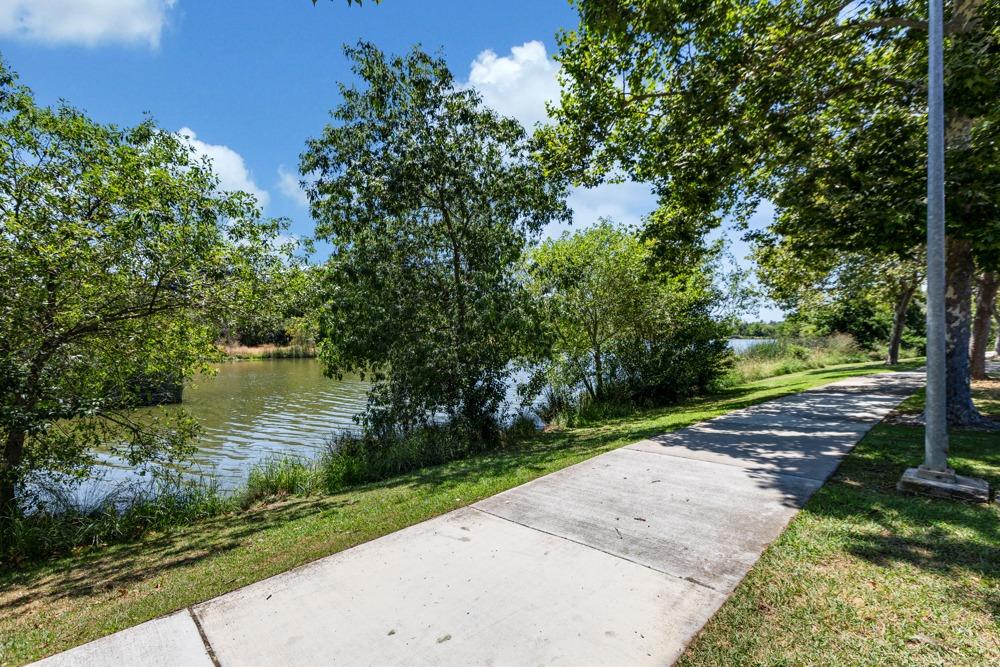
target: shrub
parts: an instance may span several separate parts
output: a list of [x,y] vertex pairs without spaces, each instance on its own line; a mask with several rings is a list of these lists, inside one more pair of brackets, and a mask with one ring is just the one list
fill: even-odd
[[225,513],[235,507],[232,499],[221,492],[214,481],[181,481],[173,479],[144,484],[126,484],[107,492],[82,496],[75,485],[48,483],[36,495],[37,499],[30,511],[13,516],[5,552],[0,553],[0,561],[14,564],[61,555],[81,547],[98,546],[136,539],[151,531],[158,531]]

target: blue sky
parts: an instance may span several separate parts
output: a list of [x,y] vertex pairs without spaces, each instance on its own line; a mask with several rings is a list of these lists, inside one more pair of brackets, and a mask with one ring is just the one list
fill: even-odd
[[[44,104],[64,99],[101,121],[133,125],[149,112],[163,128],[184,133],[212,159],[224,185],[257,193],[267,215],[290,218],[293,235],[310,236],[313,227],[297,184],[297,159],[306,139],[321,132],[329,110],[339,102],[336,84],[352,77],[340,47],[364,38],[391,52],[402,52],[415,43],[443,53],[458,79],[479,89],[488,104],[529,124],[544,119],[544,101],[557,95],[556,64],[552,59],[557,31],[577,25],[576,13],[565,0],[386,0],[379,6],[348,7],[345,0],[274,0],[1,0],[0,5],[0,53]],[[625,184],[572,193],[576,226],[590,224],[603,214],[635,225],[656,203],[642,184]],[[736,241],[732,251],[741,258],[746,248]],[[766,222],[770,210],[758,217],[757,225]],[[767,308],[761,315],[772,318],[778,314]]]

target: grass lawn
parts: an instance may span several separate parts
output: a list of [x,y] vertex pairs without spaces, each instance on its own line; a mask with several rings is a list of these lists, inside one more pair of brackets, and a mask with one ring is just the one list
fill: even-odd
[[[543,433],[514,450],[456,462],[331,496],[291,499],[150,536],[138,542],[96,549],[18,571],[0,573],[0,665],[23,664],[193,604],[473,502],[606,451],[748,405],[847,377],[886,370],[879,362],[808,371],[754,382],[674,407],[643,412],[590,427]],[[952,510],[928,504],[929,512],[964,511],[971,517],[987,517],[979,508]],[[863,459],[852,464],[863,481],[869,478]],[[992,553],[983,555],[998,561],[994,540]],[[917,457],[903,454],[904,462],[917,461]],[[912,501],[896,501],[904,510]],[[994,609],[999,604],[994,584]],[[997,520],[994,513],[982,522]]]
[[[703,665],[1000,665],[1000,505],[979,506],[899,495],[894,487],[903,470],[923,460],[923,428],[885,423],[875,427],[844,461],[835,475],[805,506],[689,648],[679,664],[688,667]],[[958,473],[986,478],[994,489],[1000,486],[1000,432],[966,431],[952,433],[950,462]],[[975,384],[976,400],[981,410],[1000,417],[1000,380]],[[922,395],[904,403],[902,411],[921,412]]]

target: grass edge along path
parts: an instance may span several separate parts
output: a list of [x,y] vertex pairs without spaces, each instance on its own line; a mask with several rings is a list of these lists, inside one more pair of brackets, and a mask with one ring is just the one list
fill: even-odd
[[[189,606],[450,511],[618,447],[747,406],[852,376],[893,371],[878,362],[811,370],[752,382],[670,407],[648,410],[592,426],[542,433],[515,449],[458,461],[332,495],[281,500],[244,512],[225,515],[125,544],[107,546],[18,571],[0,573],[0,665],[23,664]],[[914,368],[913,363],[894,370]]]
[[[975,505],[904,495],[894,490],[901,471],[922,461],[924,429],[904,419],[922,412],[922,391],[899,406],[903,418],[888,418],[869,432],[765,552],[722,607],[689,646],[677,665],[691,667],[737,664],[774,665],[1000,665],[1000,504]],[[1000,431],[951,430],[950,464],[961,474],[984,478],[996,489],[1000,484]],[[981,411],[1000,418],[1000,380],[974,383],[974,396]]]

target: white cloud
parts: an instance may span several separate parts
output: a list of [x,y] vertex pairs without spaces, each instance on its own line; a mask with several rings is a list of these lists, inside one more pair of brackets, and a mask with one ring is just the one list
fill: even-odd
[[197,139],[196,134],[189,127],[179,129],[178,134],[201,155],[205,156],[211,161],[213,170],[220,180],[219,186],[221,190],[230,192],[235,191],[243,191],[255,196],[259,206],[263,208],[268,204],[270,197],[268,192],[257,186],[241,155],[227,146],[210,144]]
[[278,169],[278,187],[282,194],[297,204],[303,207],[308,207],[309,201],[306,193],[301,185],[297,174],[289,171],[281,164]]
[[545,45],[539,41],[530,41],[512,48],[509,56],[499,56],[492,50],[483,50],[471,64],[468,85],[479,91],[487,105],[504,115],[516,118],[529,129],[546,118],[545,102],[558,101],[560,88],[557,80],[558,64],[548,57]]
[[146,45],[156,49],[159,45],[161,34],[168,21],[168,14],[177,0],[0,0],[0,36],[52,44],[72,44],[90,46],[111,42]]
[[[625,183],[606,183],[593,188],[573,187],[568,198],[568,204],[573,211],[573,229],[580,229],[591,226],[603,217],[607,217],[620,224],[640,226],[643,218],[656,208],[656,198],[648,186],[640,183],[627,182]],[[545,236],[557,236],[568,228],[563,225],[551,225],[542,231]]]
[[[511,48],[509,55],[499,56],[493,50],[483,50],[471,64],[467,86],[474,88],[481,94],[486,105],[505,115],[516,118],[529,129],[547,119],[546,102],[558,103],[560,89],[557,77],[560,65],[548,56],[545,45],[536,39]],[[573,211],[573,228],[582,228],[592,225],[603,217],[609,217],[622,224],[641,225],[641,219],[655,208],[656,200],[646,185],[636,183],[603,184],[594,188],[575,188],[571,191],[568,202]],[[546,236],[557,236],[565,230],[564,225],[551,225],[543,231]]]

